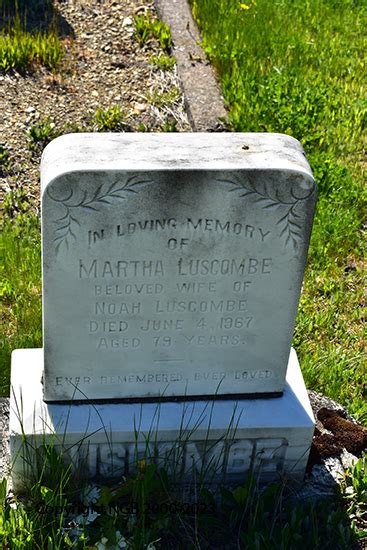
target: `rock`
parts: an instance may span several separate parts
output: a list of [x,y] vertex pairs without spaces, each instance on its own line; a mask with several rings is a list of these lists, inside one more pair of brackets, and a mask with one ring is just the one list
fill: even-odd
[[122,23],[122,27],[125,27],[133,25],[133,21],[131,17],[129,16],[124,18]]

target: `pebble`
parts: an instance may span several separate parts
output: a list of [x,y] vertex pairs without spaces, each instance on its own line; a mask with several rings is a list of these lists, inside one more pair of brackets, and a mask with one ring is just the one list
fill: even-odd
[[123,19],[122,26],[125,27],[133,25],[133,21],[131,17],[127,17]]

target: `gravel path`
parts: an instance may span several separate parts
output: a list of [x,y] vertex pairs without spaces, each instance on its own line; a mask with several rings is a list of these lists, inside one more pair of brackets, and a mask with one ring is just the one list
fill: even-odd
[[21,189],[25,191],[33,207],[37,209],[39,205],[39,165],[41,149],[31,152],[28,145],[27,132],[31,126],[47,120],[57,129],[68,127],[71,132],[75,126],[92,131],[98,130],[93,118],[98,106],[104,109],[117,104],[124,113],[126,122],[122,131],[160,131],[169,129],[179,131],[191,130],[185,113],[183,97],[176,67],[169,71],[164,71],[152,64],[151,57],[163,54],[157,40],[151,39],[144,47],[140,47],[134,33],[133,16],[155,11],[153,4],[136,0],[117,1],[113,0],[55,0],[55,9],[64,29],[68,29],[68,35],[62,39],[67,51],[61,71],[55,75],[41,68],[27,75],[14,74],[0,75],[0,143],[10,151],[11,168],[0,174],[2,193]]

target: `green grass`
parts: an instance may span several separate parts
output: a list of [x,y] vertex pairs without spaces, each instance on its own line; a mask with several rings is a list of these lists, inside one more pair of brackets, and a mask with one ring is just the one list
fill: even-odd
[[3,259],[1,268],[0,281],[1,318],[2,324],[0,358],[0,395],[9,395],[9,379],[10,357],[11,353],[14,349],[23,348],[42,347],[41,310],[41,260],[40,227],[38,218],[34,215],[21,213],[16,217],[16,221],[8,221],[3,225],[0,238],[0,254]]
[[0,143],[0,175],[1,175],[9,169],[10,165],[10,156],[9,152],[5,146]]
[[176,86],[172,86],[169,90],[165,91],[158,91],[154,90],[153,92],[149,92],[145,95],[148,102],[157,107],[161,107],[165,105],[168,105],[175,102],[179,98],[181,94],[180,90]]
[[[211,492],[201,489],[194,504],[174,497],[165,472],[151,464],[125,480],[115,490],[103,486],[90,511],[83,511],[74,494],[70,497],[64,484],[52,489],[41,482],[37,483],[27,499],[6,499],[6,484],[0,485],[0,543],[6,548],[49,550],[59,548],[93,549],[106,548],[112,549],[125,548],[130,550],[197,549],[225,548],[230,550],[238,548],[278,550],[293,550],[301,544],[303,548],[313,550],[352,550],[358,537],[349,527],[342,506],[328,503],[301,505],[284,505],[280,486],[273,485],[260,494],[256,494],[256,485],[250,477],[248,482],[232,491],[223,490],[219,505]],[[80,513],[69,513],[79,506]],[[84,491],[79,483],[79,495]],[[203,512],[195,512],[195,507]],[[117,512],[107,512],[108,508]]]
[[42,65],[51,70],[57,70],[64,55],[64,49],[56,33],[55,32],[45,33],[40,32],[34,33],[27,33],[17,26],[7,33],[0,32],[0,72],[8,72],[12,70],[22,71],[33,69],[38,65]]
[[154,66],[159,68],[163,71],[172,71],[176,63],[176,61],[175,57],[172,57],[168,55],[162,54],[160,55],[151,55],[149,59],[149,63]]
[[54,123],[51,122],[50,119],[45,119],[37,122],[29,127],[27,131],[27,146],[30,151],[36,153],[40,154],[42,151],[51,140],[61,135],[61,131],[56,128]]
[[112,105],[106,109],[102,109],[101,107],[98,107],[94,116],[94,126],[98,132],[117,132],[122,130],[127,127],[127,114],[123,111],[119,105]]
[[275,0],[260,0],[243,3],[220,0],[192,0],[193,12],[202,31],[204,48],[218,71],[229,112],[229,120],[232,130],[250,132],[277,132],[290,134],[302,142],[320,190],[304,285],[294,340],[308,388],[322,392],[339,401],[361,421],[367,422],[366,375],[362,317],[363,295],[362,272],[365,239],[362,230],[366,200],[366,164],[364,151],[366,145],[367,101],[365,91],[365,56],[367,49],[367,2],[355,0]]
[[171,45],[172,45],[170,29],[168,25],[159,19],[155,18],[149,11],[146,15],[138,15],[134,17],[135,32],[135,36],[140,46],[144,46],[151,38],[155,38],[159,43],[163,51],[170,53]]
[[[83,473],[87,470],[84,463],[70,463],[67,449],[62,446],[63,434],[39,440],[24,439],[21,451],[26,463],[26,482],[22,495],[8,495],[6,480],[0,481],[0,543],[3,548],[34,549],[44,550],[71,548],[97,550],[124,548],[132,550],[185,549],[243,549],[293,550],[300,547],[311,550],[353,550],[356,542],[366,536],[366,492],[367,480],[366,461],[363,457],[347,472],[340,491],[332,501],[317,502],[296,502],[293,489],[289,490],[281,480],[266,487],[259,486],[254,476],[248,475],[245,482],[233,489],[221,487],[212,489],[203,482],[211,478],[211,473],[203,462],[201,469],[193,457],[192,469],[186,471],[191,480],[187,487],[181,485],[180,459],[182,447],[190,436],[184,428],[173,447],[171,457],[165,459],[154,451],[155,429],[143,435],[135,426],[135,446],[129,460],[129,474],[118,479],[111,485],[89,485]],[[349,516],[354,519],[350,525]]]
[[41,65],[54,72],[59,68],[65,52],[64,48],[59,38],[56,13],[53,8],[52,0],[14,0],[0,0],[0,72],[6,73],[13,70],[20,72],[30,71]]

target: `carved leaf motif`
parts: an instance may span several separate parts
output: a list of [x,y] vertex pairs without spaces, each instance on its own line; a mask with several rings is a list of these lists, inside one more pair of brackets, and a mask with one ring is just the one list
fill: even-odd
[[240,197],[255,197],[254,203],[262,205],[263,209],[273,211],[280,209],[286,212],[277,220],[276,224],[280,226],[281,230],[279,236],[285,238],[285,245],[292,244],[293,248],[296,248],[302,244],[304,240],[302,228],[296,221],[300,216],[297,212],[297,208],[299,204],[310,197],[314,191],[313,187],[305,197],[299,198],[294,194],[292,187],[290,190],[290,196],[289,200],[282,199],[279,195],[279,189],[271,189],[265,182],[261,189],[256,186],[256,182],[249,180],[245,181],[235,176],[232,178],[221,178],[216,181],[234,186],[230,191],[240,191]]
[[118,201],[126,200],[131,193],[137,194],[136,188],[150,182],[150,180],[141,179],[140,176],[130,176],[121,186],[121,180],[114,181],[112,184],[100,184],[95,191],[90,192],[84,190],[81,197],[74,198],[74,193],[75,189],[71,189],[66,199],[58,199],[53,197],[49,189],[47,191],[49,198],[54,201],[61,204],[66,210],[65,214],[52,222],[57,226],[55,230],[55,236],[53,240],[55,244],[55,252],[58,253],[62,246],[69,250],[70,239],[76,241],[76,238],[74,226],[81,225],[76,216],[71,214],[73,211],[77,213],[78,209],[83,209],[91,211],[98,211],[102,205],[111,205]]

